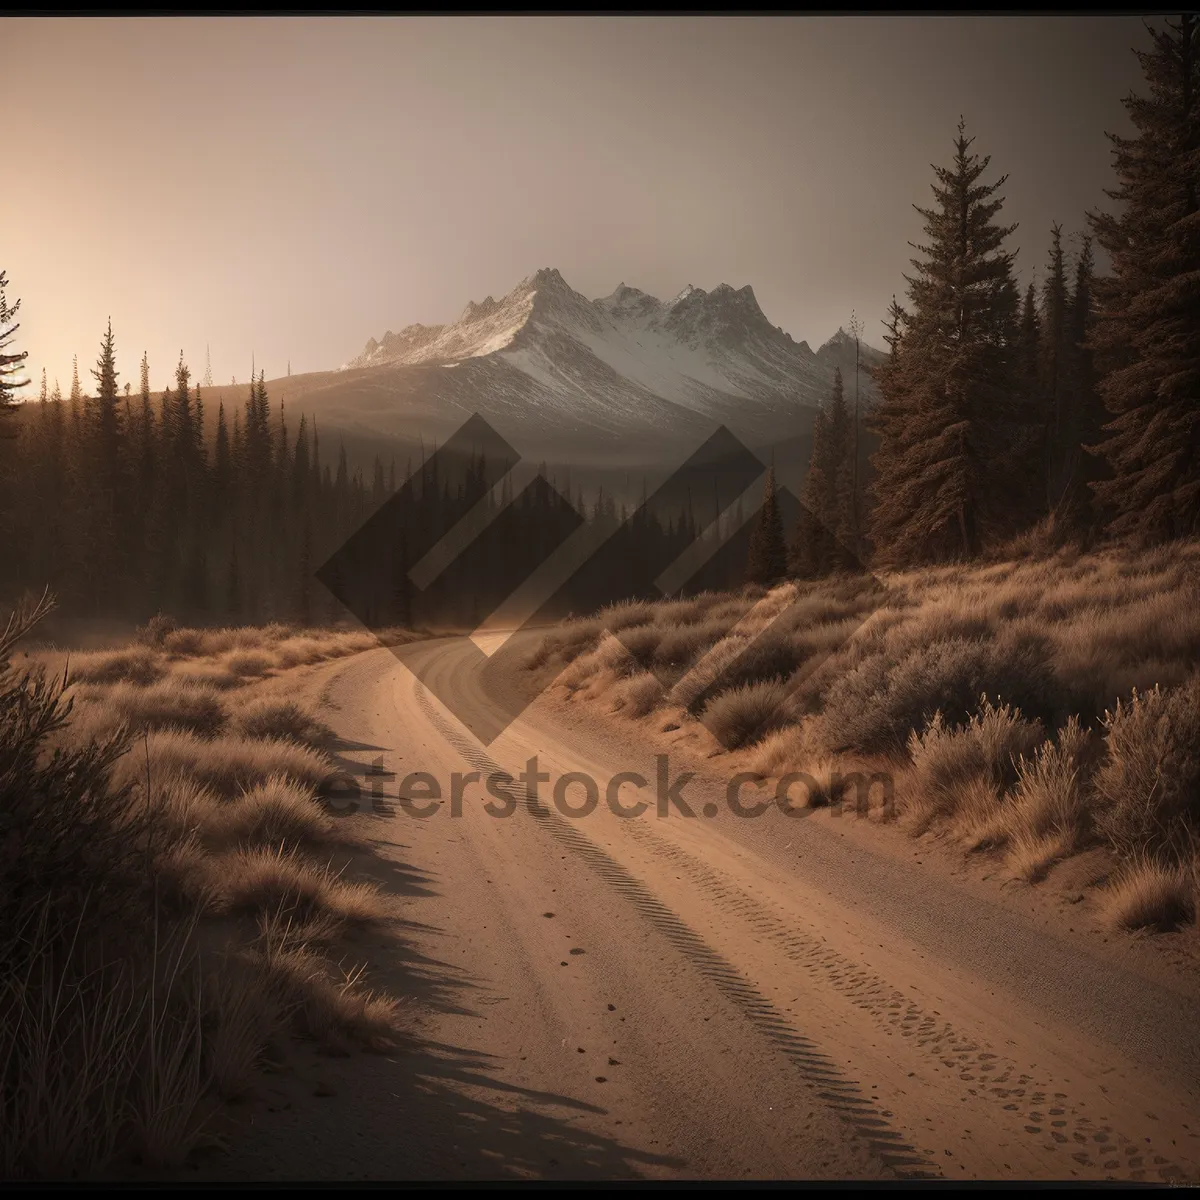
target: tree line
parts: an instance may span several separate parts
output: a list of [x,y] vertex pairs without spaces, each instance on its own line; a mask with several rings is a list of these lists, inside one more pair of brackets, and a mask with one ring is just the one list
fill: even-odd
[[[877,440],[868,487],[858,479],[857,433],[840,372],[814,423],[811,458],[796,514],[780,501],[771,470],[762,506],[732,550],[711,556],[704,587],[816,577],[865,565],[900,566],[978,557],[1031,532],[1050,544],[1120,538],[1159,542],[1200,532],[1200,71],[1195,18],[1188,14],[1152,33],[1153,49],[1138,52],[1149,93],[1125,100],[1137,135],[1111,136],[1119,214],[1088,213],[1089,232],[1071,253],[1055,224],[1040,282],[1018,289],[1001,191],[1007,176],[987,182],[990,158],[978,156],[960,121],[950,165],[936,168],[932,204],[917,208],[924,222],[903,304],[894,297],[887,320],[889,356],[872,371],[881,397],[863,423]],[[690,504],[677,513],[618,511],[610,496],[561,498],[554,486],[533,489],[515,506],[478,488],[489,466],[481,462],[451,482],[406,462],[399,489],[396,464],[351,472],[342,446],[334,463],[323,459],[315,425],[304,415],[291,433],[282,403],[273,411],[263,372],[250,383],[242,409],[218,411],[214,438],[205,435],[203,397],[181,356],[172,388],[152,397],[146,357],[141,360],[139,395],[120,385],[111,323],[100,344],[93,395],[84,395],[76,368],[68,398],[45,384],[0,440],[0,546],[7,592],[51,586],[72,612],[145,616],[164,610],[192,620],[323,622],[344,612],[318,569],[389,501],[396,534],[385,553],[389,564],[360,596],[368,611],[400,619],[413,615],[414,595],[395,572],[430,530],[447,530],[481,501],[507,510],[506,549],[477,549],[475,567],[497,581],[538,564],[580,521],[622,529],[591,574],[583,572],[561,600],[577,611],[626,590],[637,594],[705,528]],[[19,301],[9,307],[0,273],[0,408],[13,411],[25,355],[13,349]],[[464,584],[438,592],[444,613],[471,621],[485,599]],[[1092,241],[1106,251],[1112,269],[1096,274]]]
[[[932,205],[918,208],[925,238],[915,249],[904,305],[893,298],[887,321],[889,357],[872,371],[881,397],[865,423],[879,441],[860,529],[851,485],[852,439],[840,375],[816,424],[800,515],[787,546],[769,484],[748,576],[765,583],[788,573],[811,578],[860,564],[901,566],[977,557],[1028,533],[1046,545],[1120,538],[1151,544],[1200,533],[1200,53],[1196,17],[1187,14],[1151,33],[1152,49],[1137,52],[1148,89],[1124,101],[1137,133],[1129,138],[1109,134],[1117,185],[1105,193],[1120,204],[1120,213],[1090,212],[1076,254],[1069,256],[1059,224],[1053,226],[1041,283],[1020,294],[1014,275],[1016,253],[1004,248],[1017,227],[1001,221],[1003,177],[986,182],[990,159],[976,155],[960,121],[951,164],[936,168]],[[1097,276],[1092,241],[1109,255],[1111,270]]]
[[[452,461],[434,445],[429,458],[405,463],[402,480],[376,456],[371,474],[349,469],[343,444],[333,464],[323,458],[316,425],[303,414],[292,433],[282,402],[273,409],[263,371],[248,387],[242,408],[218,408],[214,436],[207,437],[203,397],[181,355],[172,388],[152,394],[148,359],[141,357],[139,394],[121,387],[111,321],[100,343],[93,394],[84,394],[76,365],[68,397],[44,379],[37,400],[15,402],[24,353],[9,353],[19,301],[8,308],[0,275],[0,404],[10,416],[0,448],[0,582],[7,601],[49,585],[66,613],[145,619],[161,611],[195,623],[331,622],[352,613],[371,627],[393,623],[455,625],[480,621],[581,524],[590,523],[604,551],[555,595],[560,614],[583,611],[637,591],[694,540],[704,523],[688,505],[676,512],[629,511],[611,495],[562,494],[544,470],[516,497],[504,463],[489,464],[482,454]],[[427,589],[416,587],[407,572],[440,537],[482,503],[492,529]],[[737,585],[739,572],[727,570],[717,586]],[[502,477],[505,484],[495,493],[489,481]]]

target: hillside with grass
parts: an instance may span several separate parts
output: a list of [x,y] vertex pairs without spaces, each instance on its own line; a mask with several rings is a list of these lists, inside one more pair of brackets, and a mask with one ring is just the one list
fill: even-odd
[[[1067,858],[1099,849],[1111,862],[1103,903],[1116,926],[1168,928],[1196,921],[1200,862],[1200,542],[1140,553],[1065,551],[1045,558],[803,582],[657,603],[629,603],[565,625],[546,636],[527,668],[553,675],[567,693],[655,729],[693,722],[765,780],[800,771],[823,783],[807,799],[811,806],[853,804],[918,836],[936,828],[957,840],[965,851],[1000,858],[1018,877],[1036,883]],[[883,806],[878,795],[829,794],[830,774],[861,768],[889,772],[895,779],[894,805]]]

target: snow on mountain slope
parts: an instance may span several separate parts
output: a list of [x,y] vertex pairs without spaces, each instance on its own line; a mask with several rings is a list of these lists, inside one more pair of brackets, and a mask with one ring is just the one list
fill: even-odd
[[[527,278],[505,297],[469,304],[453,325],[414,325],[369,341],[362,353],[342,370],[425,375],[424,368],[457,366],[461,370],[437,373],[442,401],[449,409],[502,413],[515,419],[548,422],[580,433],[590,428],[613,436],[640,431],[711,427],[722,422],[743,435],[769,439],[790,434],[828,396],[835,364],[846,370],[843,333],[816,353],[768,321],[749,286],[735,289],[724,283],[708,292],[690,285],[666,303],[622,282],[611,295],[593,301],[572,290],[556,269],[546,268]],[[864,366],[880,360],[879,353],[863,346]]]

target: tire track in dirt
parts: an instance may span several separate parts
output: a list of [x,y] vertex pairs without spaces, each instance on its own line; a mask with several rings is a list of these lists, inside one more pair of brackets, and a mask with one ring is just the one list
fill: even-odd
[[[878,1159],[900,1179],[936,1179],[942,1177],[926,1153],[916,1148],[905,1134],[894,1128],[882,1111],[813,1041],[797,1031],[788,1018],[741,973],[656,896],[644,883],[550,808],[526,804],[525,809],[544,830],[579,857],[704,977],[743,1012],[754,1029],[793,1064],[804,1084],[848,1125]],[[425,687],[414,679],[415,698],[424,716],[473,768],[487,774],[507,773],[474,742],[455,729],[434,706]],[[523,799],[510,792],[507,797],[520,806]]]
[[722,873],[701,862],[683,848],[663,840],[640,822],[630,821],[621,826],[626,833],[701,889],[706,901],[748,924],[764,941],[773,944],[819,986],[831,989],[877,1020],[888,1031],[909,1040],[936,1071],[950,1072],[968,1095],[992,1102],[1004,1113],[1020,1114],[1027,1135],[1043,1138],[1043,1149],[1066,1153],[1081,1167],[1119,1173],[1130,1182],[1146,1182],[1154,1175],[1166,1182],[1186,1181],[1190,1177],[1178,1164],[1106,1123],[1094,1122],[1052,1079],[1036,1079],[985,1042],[968,1036],[856,961],[830,946],[826,941],[763,909],[762,900],[751,896]]

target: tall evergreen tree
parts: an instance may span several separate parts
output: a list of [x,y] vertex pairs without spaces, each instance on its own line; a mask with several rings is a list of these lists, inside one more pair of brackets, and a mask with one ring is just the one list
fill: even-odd
[[768,469],[765,485],[763,501],[749,542],[746,581],[767,586],[774,585],[786,576],[788,564],[788,556],[783,525],[776,492],[774,466]]
[[819,409],[814,420],[812,453],[801,495],[801,513],[789,552],[789,567],[802,578],[816,578],[850,565],[851,555],[845,547],[850,545],[853,538],[851,504],[853,446],[851,420],[846,404],[840,368],[835,368],[834,384],[827,408]]
[[977,555],[986,538],[1007,532],[1027,511],[1030,481],[1019,474],[1028,432],[1020,399],[1017,350],[1019,298],[1012,276],[1013,255],[1000,249],[1012,229],[995,221],[1004,200],[995,197],[1007,176],[988,186],[979,182],[991,160],[972,153],[960,121],[952,167],[936,169],[935,208],[917,209],[924,218],[928,245],[913,245],[923,257],[911,260],[917,274],[907,278],[911,309],[904,315],[903,354],[877,376],[884,403],[875,425],[883,441],[877,455],[871,533],[877,551],[887,560],[923,561]]
[[1043,441],[1043,458],[1046,492],[1046,511],[1057,514],[1068,498],[1072,455],[1068,422],[1068,289],[1061,226],[1056,223],[1052,226],[1050,258],[1042,291],[1041,328],[1039,341],[1038,372]]
[[21,303],[20,298],[10,304],[6,298],[7,279],[5,271],[0,271],[0,413],[12,410],[16,404],[15,393],[28,382],[19,377],[22,363],[26,360],[28,352],[11,350],[11,344],[20,325],[14,319],[19,311]]
[[1094,282],[1094,260],[1090,238],[1084,237],[1076,262],[1068,310],[1068,352],[1069,439],[1073,456],[1070,472],[1071,485],[1064,515],[1072,525],[1090,532],[1098,524],[1093,510],[1091,485],[1105,478],[1105,461],[1099,453],[1088,452],[1102,443],[1106,416],[1097,388],[1096,372],[1090,343],[1094,325],[1092,297]]
[[1200,312],[1200,53],[1197,16],[1187,13],[1161,30],[1149,28],[1154,48],[1137,52],[1149,92],[1123,101],[1138,133],[1131,139],[1109,134],[1118,186],[1106,193],[1124,206],[1119,214],[1089,213],[1096,240],[1112,259],[1112,274],[1095,280],[1096,326],[1092,344],[1104,375],[1098,387],[1111,418],[1102,447],[1112,477],[1092,484],[1094,493],[1108,515],[1110,532],[1153,542],[1200,531]]
[[97,382],[97,390],[93,408],[94,416],[94,429],[92,435],[96,440],[100,462],[108,469],[114,469],[119,459],[122,434],[121,410],[117,380],[119,374],[116,369],[114,340],[110,318],[101,346],[100,356],[93,374]]
[[1041,325],[1035,281],[1031,280],[1025,293],[1020,316],[1020,334],[1018,367],[1020,392],[1027,411],[1027,421],[1031,428],[1037,426],[1042,419],[1039,362],[1041,342]]
[[132,549],[128,544],[128,527],[125,521],[127,490],[124,476],[125,458],[124,433],[115,359],[115,347],[110,317],[93,374],[97,384],[95,397],[88,405],[87,449],[83,459],[87,489],[87,509],[81,516],[89,532],[90,552],[97,561],[95,600],[101,608],[110,604],[124,582],[126,553]]

